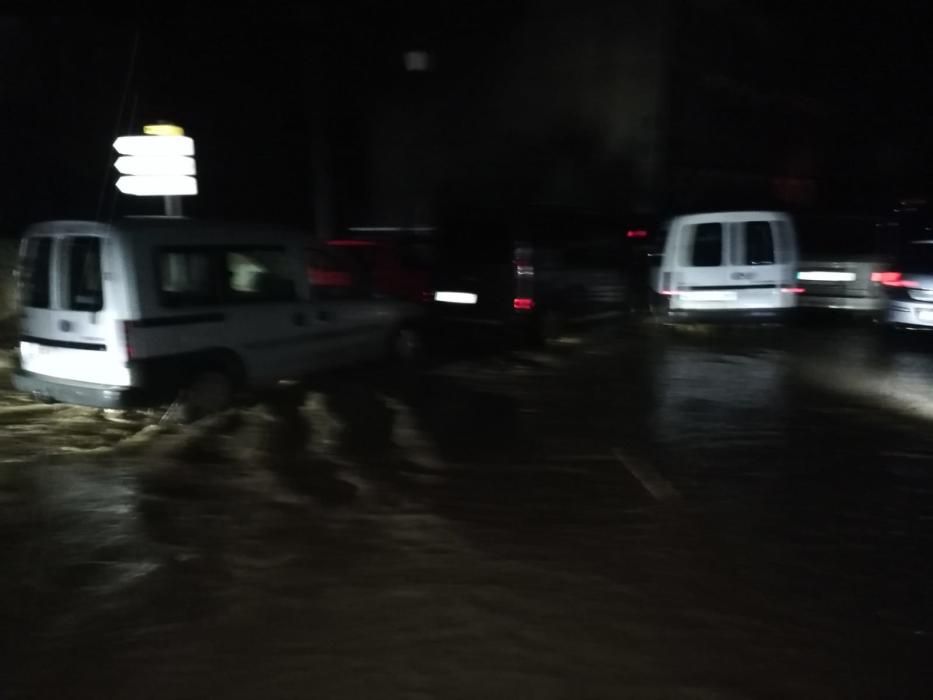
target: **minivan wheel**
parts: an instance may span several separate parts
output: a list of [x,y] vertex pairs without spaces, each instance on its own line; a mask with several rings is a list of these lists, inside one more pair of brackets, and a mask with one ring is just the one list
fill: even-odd
[[190,423],[208,415],[222,411],[232,404],[234,392],[233,384],[229,376],[219,371],[208,370],[196,374],[183,390],[179,398],[181,406],[181,418],[183,422]]

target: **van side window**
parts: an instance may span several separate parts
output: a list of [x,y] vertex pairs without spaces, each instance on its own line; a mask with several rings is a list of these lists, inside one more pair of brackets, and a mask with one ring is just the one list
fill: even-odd
[[692,250],[690,256],[690,265],[697,267],[714,267],[722,265],[723,233],[723,227],[721,223],[703,223],[695,225],[693,233]]
[[227,283],[225,291],[231,301],[292,301],[296,299],[296,292],[290,269],[289,259],[284,249],[278,248],[249,248],[227,251],[225,255],[225,268]]
[[202,249],[164,249],[159,252],[158,265],[158,280],[161,304],[166,307],[200,306],[219,303],[221,299],[214,252]]
[[28,240],[24,252],[20,285],[20,298],[23,306],[35,308],[50,308],[50,268],[52,244],[52,239],[47,237],[37,237]]
[[765,221],[753,221],[745,223],[745,265],[771,265],[776,263],[774,241],[770,223]]
[[101,267],[101,242],[99,238],[93,237],[75,237],[70,240],[68,253],[69,277],[68,286],[67,309],[95,312],[103,309],[103,297]]

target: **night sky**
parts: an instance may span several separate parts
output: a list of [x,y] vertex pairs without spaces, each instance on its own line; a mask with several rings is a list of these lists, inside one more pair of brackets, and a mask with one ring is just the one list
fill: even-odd
[[[149,2],[130,7],[123,15],[9,16],[0,19],[0,56],[4,170],[0,231],[10,237],[33,221],[51,218],[111,218],[122,214],[158,212],[159,202],[125,198],[114,191],[112,138],[158,120],[178,122],[196,140],[200,195],[185,205],[191,215],[314,225],[320,219],[322,191],[337,225],[430,219],[438,192],[513,193],[515,197],[555,197],[611,206],[614,192],[659,189],[665,170],[659,165],[653,176],[639,165],[641,133],[656,133],[661,119],[639,106],[670,91],[681,112],[668,122],[674,133],[646,144],[683,144],[679,155],[657,161],[748,172],[782,168],[819,179],[822,198],[808,204],[839,206],[927,190],[933,120],[929,120],[931,56],[922,4],[886,3],[871,11],[815,10],[802,3],[767,3],[724,35],[678,27],[677,44],[710,56],[700,84],[726,80],[760,91],[748,99],[795,101],[818,116],[757,122],[723,125],[707,91],[658,83],[657,74],[640,68],[648,46],[662,68],[671,46],[638,4],[619,11],[625,3],[384,3],[377,9],[351,2],[316,5],[259,4],[214,16],[157,11]],[[429,50],[434,70],[423,74],[405,72],[401,54],[410,49]],[[678,13],[692,5],[727,18],[739,3],[723,2],[671,3]],[[715,141],[717,135],[732,160],[690,144]],[[642,60],[613,61],[613,52]]]

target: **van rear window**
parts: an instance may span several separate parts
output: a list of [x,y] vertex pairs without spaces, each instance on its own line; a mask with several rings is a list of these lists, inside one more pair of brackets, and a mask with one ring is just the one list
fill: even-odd
[[692,249],[690,256],[690,265],[697,267],[714,267],[722,265],[723,233],[722,223],[703,223],[695,225],[693,234]]
[[45,237],[30,238],[26,244],[22,262],[20,284],[20,296],[21,302],[25,307],[40,308],[50,308],[50,266],[52,246],[52,239]]
[[745,224],[745,265],[771,265],[776,263],[774,241],[770,223],[766,221],[750,221]]
[[90,311],[100,311],[103,306],[103,298],[100,254],[101,248],[100,239],[95,237],[76,237],[71,239],[68,253],[69,267],[69,273],[68,308],[73,310]]

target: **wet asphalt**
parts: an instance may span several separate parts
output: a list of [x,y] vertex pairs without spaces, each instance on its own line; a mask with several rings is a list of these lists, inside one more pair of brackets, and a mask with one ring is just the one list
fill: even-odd
[[367,368],[316,380],[308,387],[259,397],[225,414],[185,428],[154,425],[159,415],[118,415],[77,408],[35,409],[11,392],[0,395],[0,697],[427,697],[642,698],[929,697],[933,651],[933,430],[933,338],[921,334],[887,339],[869,324],[819,321],[796,327],[669,328],[638,323],[607,324],[576,333],[551,349],[503,352],[496,348],[443,355],[419,373]]

